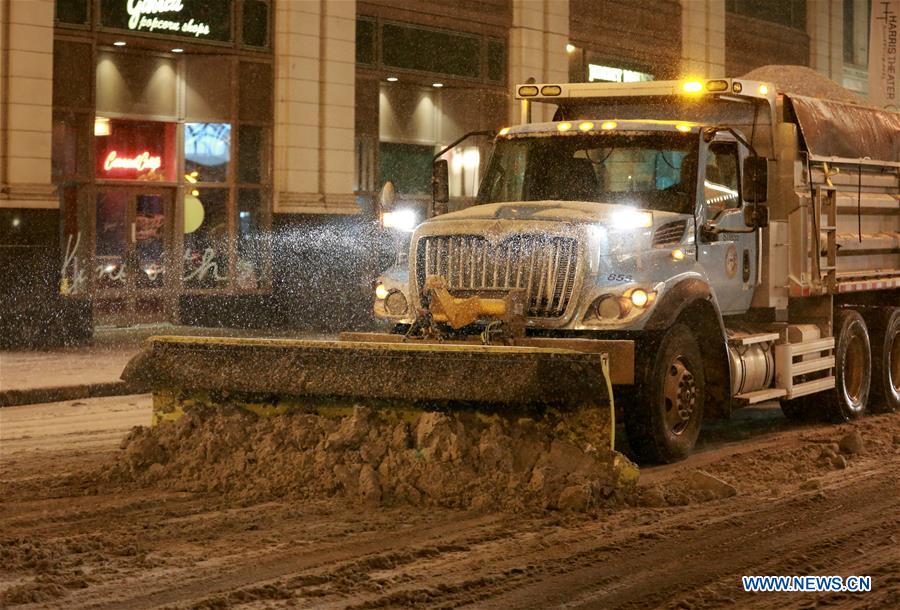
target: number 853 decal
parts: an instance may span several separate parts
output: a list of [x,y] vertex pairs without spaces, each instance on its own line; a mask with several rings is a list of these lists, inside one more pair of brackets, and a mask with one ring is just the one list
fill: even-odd
[[608,282],[613,282],[617,283],[630,282],[632,281],[632,275],[629,274],[611,273],[606,278]]

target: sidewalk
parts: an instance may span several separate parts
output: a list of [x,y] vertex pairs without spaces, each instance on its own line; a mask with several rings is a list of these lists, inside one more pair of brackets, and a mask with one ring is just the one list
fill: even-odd
[[[241,336],[297,337],[302,334],[296,332],[194,327],[165,325],[145,325],[127,328],[101,328],[96,330],[92,344],[80,347],[23,351],[0,351],[0,407],[80,399],[85,398],[143,393],[144,389],[127,385],[119,377],[126,364],[139,350],[144,339],[154,335]],[[302,332],[304,338],[325,337]]]

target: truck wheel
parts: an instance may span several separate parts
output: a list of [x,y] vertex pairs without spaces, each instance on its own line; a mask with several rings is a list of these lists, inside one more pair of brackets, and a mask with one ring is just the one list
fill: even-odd
[[900,308],[880,308],[868,319],[872,352],[872,375],[870,404],[873,411],[888,412],[900,411]]
[[659,343],[655,355],[647,354],[649,361],[639,376],[635,403],[625,407],[625,421],[629,444],[639,461],[646,463],[668,463],[683,459],[692,451],[700,431],[705,400],[705,379],[700,351],[696,340],[688,327],[682,324],[677,324],[666,332]]
[[872,361],[868,330],[862,317],[857,311],[849,309],[836,310],[834,317],[835,355],[835,367],[836,387],[825,393],[824,414],[829,421],[842,422],[860,417],[865,413],[868,400],[872,376]]

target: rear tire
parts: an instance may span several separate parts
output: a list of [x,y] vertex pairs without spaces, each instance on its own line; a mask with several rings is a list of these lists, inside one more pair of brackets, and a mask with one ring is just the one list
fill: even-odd
[[635,402],[625,407],[625,422],[629,443],[638,460],[643,463],[668,463],[682,459],[690,454],[697,440],[701,426],[706,395],[706,387],[701,353],[695,338],[687,326],[677,323],[664,334],[654,354],[646,354],[647,363],[639,376],[635,390]]
[[867,319],[869,324],[872,361],[872,371],[870,401],[870,410],[881,412],[900,412],[900,307],[876,309]]
[[835,353],[835,372],[836,384],[834,388],[824,393],[824,415],[828,421],[840,423],[861,417],[866,412],[872,377],[872,357],[868,330],[862,316],[857,311],[850,309],[840,309],[835,312],[834,319]]

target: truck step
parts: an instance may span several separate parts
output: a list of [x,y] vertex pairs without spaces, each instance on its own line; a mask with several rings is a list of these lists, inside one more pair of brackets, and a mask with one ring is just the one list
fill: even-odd
[[738,402],[744,405],[749,405],[776,399],[783,397],[787,395],[787,390],[780,388],[768,388],[765,389],[739,394],[734,397]]
[[826,369],[833,368],[835,364],[835,356],[828,356],[799,362],[792,365],[791,371],[794,376],[822,370]]
[[767,342],[776,342],[780,337],[779,333],[757,333],[759,334],[740,335],[729,337],[728,341],[730,345],[743,346]]
[[798,356],[818,352],[829,350],[833,350],[835,341],[833,337],[828,337],[822,339],[778,346],[791,356]]
[[791,388],[787,395],[789,399],[796,398],[802,396],[819,392],[835,387],[835,377],[831,376],[824,378],[815,380],[795,385]]

